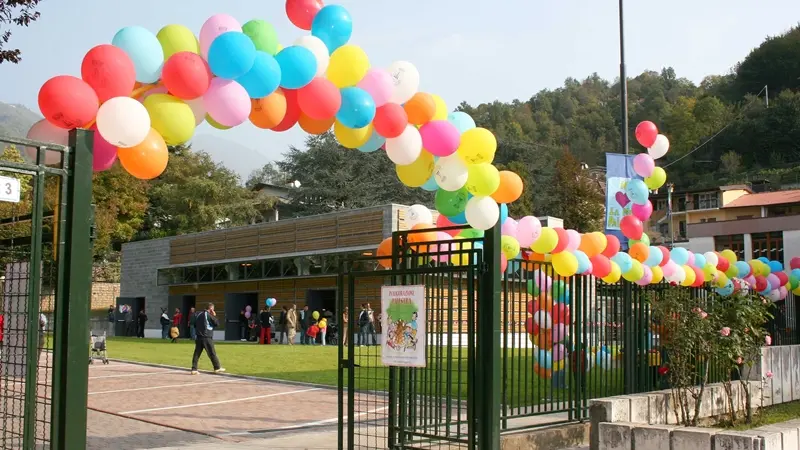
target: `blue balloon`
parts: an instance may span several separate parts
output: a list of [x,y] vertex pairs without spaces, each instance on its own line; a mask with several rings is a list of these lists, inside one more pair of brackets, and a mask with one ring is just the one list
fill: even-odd
[[349,13],[344,7],[337,5],[329,5],[322,8],[316,15],[313,20],[311,30],[312,35],[320,39],[326,46],[331,53],[348,42],[352,36],[353,28],[352,19]]
[[448,114],[447,120],[453,125],[457,128],[460,133],[467,131],[476,127],[476,124],[470,115],[464,112],[460,111],[456,111]]
[[280,66],[273,56],[265,52],[257,51],[253,66],[247,73],[237,78],[236,81],[244,87],[251,98],[259,99],[267,96],[274,92],[280,85],[281,77],[281,70]]
[[584,252],[576,249],[573,253],[577,260],[578,264],[577,274],[581,274],[587,271],[591,263],[588,257]]
[[289,46],[280,51],[275,57],[281,69],[281,77],[280,86],[287,89],[299,89],[309,84],[316,75],[317,67],[317,62],[313,53],[305,47],[295,46]]
[[503,203],[504,204],[500,204],[500,219],[499,223],[502,225],[509,216],[508,208],[507,204]]
[[768,258],[762,256],[756,259],[760,261],[763,263],[768,265],[770,261],[769,260]]
[[626,185],[625,192],[628,198],[634,203],[640,205],[644,205],[647,203],[649,195],[649,190],[646,185],[642,180],[638,179],[630,179]]
[[358,87],[348,87],[341,90],[341,95],[342,99],[341,106],[336,115],[336,119],[343,125],[349,128],[356,129],[364,128],[370,124],[375,117],[376,107],[374,100],[368,92]]
[[256,58],[257,51],[253,42],[248,36],[240,32],[231,31],[222,34],[213,41],[208,51],[208,63],[212,73],[221,78],[234,80],[246,74],[253,68]]
[[373,130],[371,135],[368,141],[357,149],[364,153],[370,153],[378,150],[383,146],[386,141],[386,139]]
[[790,273],[791,275],[800,280],[800,269],[792,269]]
[[439,187],[437,183],[436,182],[435,176],[431,175],[431,177],[420,187],[424,190],[429,192],[433,192],[439,189]]
[[118,31],[112,40],[113,45],[123,50],[130,58],[134,65],[136,74],[136,81],[143,83],[154,83],[160,79],[164,60],[163,50],[160,43],[154,34],[145,28],[138,26],[129,26]]
[[631,270],[633,264],[631,256],[628,254],[623,252],[619,252],[610,259],[615,262],[620,268],[621,273],[625,273]]
[[658,265],[663,259],[663,254],[659,248],[654,246],[650,246],[648,256],[644,263],[648,266],[651,267]]
[[699,268],[702,269],[704,268],[707,262],[705,257],[703,254],[699,253],[694,253],[694,265]]
[[783,270],[783,265],[778,261],[769,261],[768,265],[772,274],[773,273],[779,272]]
[[677,264],[682,266],[688,263],[689,257],[689,252],[685,248],[679,247],[674,247],[670,252],[671,259]]
[[462,225],[467,224],[467,220],[465,214],[465,212],[462,212],[455,216],[446,216],[450,222],[456,225]]
[[552,369],[552,354],[550,351],[546,351],[541,349],[539,349],[537,360],[539,366],[546,369]]
[[748,263],[747,263],[743,261],[738,261],[734,264],[737,270],[737,275],[740,279],[745,277],[750,273],[751,269]]
[[721,288],[716,288],[715,290],[719,295],[724,296],[728,296],[734,293],[734,287],[733,283],[729,280],[728,280],[725,286]]

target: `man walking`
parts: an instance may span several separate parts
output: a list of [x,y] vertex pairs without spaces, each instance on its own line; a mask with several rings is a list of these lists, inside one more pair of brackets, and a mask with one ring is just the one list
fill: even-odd
[[170,324],[171,322],[168,316],[166,308],[162,308],[162,313],[160,317],[160,323],[162,330],[162,339],[168,339],[170,330]]
[[126,336],[130,337],[134,336],[138,336],[138,328],[134,323],[133,312],[132,308],[128,305],[123,305],[122,310],[123,315],[125,323],[125,332]]
[[266,309],[267,308],[262,308],[259,319],[261,323],[260,344],[271,344],[271,339],[273,319],[271,312]]
[[108,328],[107,332],[107,336],[110,337],[114,335],[115,315],[115,307],[112,305],[110,305],[107,312]]
[[211,361],[215,373],[221,373],[226,371],[221,366],[216,353],[213,341],[213,331],[219,324],[215,311],[213,303],[209,303],[206,310],[195,314],[196,335],[195,346],[192,362],[192,367],[191,371],[192,375],[198,375],[198,364],[201,354],[205,351],[208,355]]
[[286,319],[287,323],[286,326],[288,341],[289,346],[294,344],[297,325],[298,320],[297,315],[296,306],[294,303],[291,308],[287,313]]
[[140,338],[145,338],[145,328],[148,317],[146,314],[145,309],[142,309],[138,315],[138,325],[137,329],[136,336]]
[[281,344],[283,343],[284,337],[288,337],[287,319],[287,315],[288,311],[285,305],[282,308],[279,318],[278,325],[278,343]]

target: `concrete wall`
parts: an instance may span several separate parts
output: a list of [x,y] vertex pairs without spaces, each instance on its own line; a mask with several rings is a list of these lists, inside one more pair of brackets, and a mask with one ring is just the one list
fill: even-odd
[[784,256],[784,267],[789,268],[789,263],[793,257],[800,256],[800,230],[787,230],[783,232]]
[[714,237],[701,237],[699,238],[690,238],[687,248],[691,251],[697,253],[703,253],[716,250],[715,249]]
[[161,308],[168,307],[168,286],[158,286],[157,279],[157,268],[169,265],[170,247],[168,238],[127,243],[122,245],[122,257],[120,297],[145,297],[146,311],[149,318],[146,328],[160,330],[159,319]]

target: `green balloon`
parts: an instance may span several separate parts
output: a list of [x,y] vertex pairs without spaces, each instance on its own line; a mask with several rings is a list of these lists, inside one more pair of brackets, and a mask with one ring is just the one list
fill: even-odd
[[273,56],[275,56],[278,52],[279,43],[277,33],[274,27],[269,23],[263,20],[255,20],[255,19],[246,23],[242,28],[243,33],[251,39],[257,50],[263,51]]
[[643,233],[641,239],[637,240],[632,240],[632,239],[628,241],[629,245],[629,248],[633,246],[634,244],[638,243],[642,243],[647,246],[649,247],[650,245],[650,240],[649,236],[645,233]]
[[437,190],[435,197],[435,206],[439,213],[449,217],[457,216],[458,215],[465,211],[469,195],[465,186],[460,189],[455,191],[447,191],[443,189]]
[[539,287],[536,284],[533,279],[529,279],[527,282],[527,292],[531,295],[537,295],[537,297],[540,293]]
[[468,239],[477,238],[483,237],[485,233],[484,232],[483,230],[479,230],[471,228],[470,228],[460,231],[459,236],[461,236]]

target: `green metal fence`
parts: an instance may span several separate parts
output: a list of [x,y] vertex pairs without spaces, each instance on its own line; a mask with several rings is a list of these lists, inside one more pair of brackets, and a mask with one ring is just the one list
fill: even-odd
[[91,268],[91,212],[92,136],[89,131],[71,131],[69,147],[0,136],[0,254],[0,312],[3,322],[0,350],[0,449],[25,449],[44,448],[69,449],[86,448],[86,418],[88,338],[88,322]]

